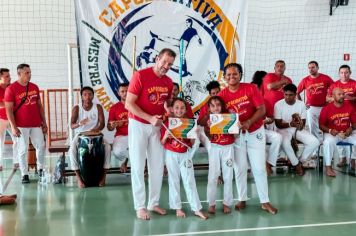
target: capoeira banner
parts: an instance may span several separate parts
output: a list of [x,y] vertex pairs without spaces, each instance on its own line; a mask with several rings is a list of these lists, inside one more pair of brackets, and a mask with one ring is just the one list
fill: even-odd
[[[107,111],[118,99],[117,89],[120,84],[130,81],[133,71],[152,66],[159,51],[164,48],[169,48],[177,52],[177,59],[168,74],[177,84],[181,81],[185,99],[191,104],[194,112],[198,111],[209,94],[206,89],[206,84],[213,80],[221,80],[223,67],[230,62],[237,62],[243,64],[245,40],[247,5],[247,0],[93,0],[76,0],[76,19],[79,39],[81,76],[83,85],[90,86],[94,88],[97,99]],[[182,46],[180,51],[180,41],[183,41]]]

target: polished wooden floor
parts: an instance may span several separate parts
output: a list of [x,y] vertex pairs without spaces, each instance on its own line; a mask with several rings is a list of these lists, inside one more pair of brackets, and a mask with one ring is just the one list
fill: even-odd
[[[188,213],[186,219],[177,219],[174,211],[169,211],[167,216],[152,215],[151,221],[142,221],[136,219],[132,201],[132,195],[129,175],[112,174],[107,176],[107,187],[97,188],[78,189],[74,178],[70,176],[67,183],[55,185],[38,183],[33,171],[30,176],[32,182],[25,185],[21,184],[21,177],[19,171],[13,172],[11,160],[5,160],[5,169],[0,174],[0,178],[5,194],[18,193],[17,205],[8,206],[0,206],[0,235],[7,235],[11,236],[20,235],[33,236],[58,235],[88,236],[121,235],[257,235],[338,235],[354,235],[356,231],[356,178],[338,171],[336,179],[328,177],[316,170],[308,170],[305,176],[299,177],[291,173],[275,174],[269,178],[269,190],[271,202],[279,209],[278,215],[271,215],[261,210],[258,200],[255,184],[252,177],[248,178],[249,196],[248,207],[242,212],[235,211],[225,216],[221,211],[221,201],[217,206],[217,214],[204,221],[196,217],[190,212],[188,204],[184,204],[184,209]],[[199,193],[205,209],[207,208],[206,195],[207,171],[198,171],[196,179]],[[161,205],[168,209],[168,183],[165,177],[161,195]],[[222,190],[220,186],[218,199],[222,199]],[[52,159],[51,170],[55,159],[47,157],[47,163]],[[182,200],[186,201],[185,195],[182,187]]]

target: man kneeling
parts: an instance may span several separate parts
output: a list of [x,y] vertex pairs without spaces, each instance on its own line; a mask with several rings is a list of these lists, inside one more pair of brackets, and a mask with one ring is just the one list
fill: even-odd
[[[102,145],[102,135],[100,135],[100,131],[104,128],[105,124],[103,109],[101,105],[97,104],[93,104],[94,90],[90,87],[84,87],[80,90],[82,103],[73,107],[71,121],[71,127],[75,132],[75,136],[70,147],[70,160],[72,168],[75,171],[78,183],[78,187],[82,188],[86,187],[86,181],[83,177],[84,175],[93,177],[98,179],[98,186],[105,186],[106,171],[110,166],[110,155],[111,150],[110,146],[107,142],[103,141],[105,147],[104,152],[99,151],[103,149],[96,145]],[[82,171],[87,165],[83,163],[84,161],[78,159],[78,147],[79,149],[79,155],[85,155],[87,151],[91,154],[93,150],[94,158],[103,158],[103,169],[102,171],[98,165],[97,168],[100,172],[90,173],[81,173],[80,166],[81,163]],[[85,146],[79,148],[79,139],[85,143]],[[95,176],[95,173],[102,173],[101,176]],[[95,138],[96,140],[92,142]],[[85,138],[81,137],[85,136]]]

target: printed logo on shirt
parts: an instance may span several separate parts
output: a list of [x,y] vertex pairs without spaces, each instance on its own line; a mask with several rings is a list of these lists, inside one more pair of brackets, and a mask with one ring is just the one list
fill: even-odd
[[331,117],[331,118],[333,121],[334,125],[339,126],[348,126],[349,124],[350,118],[350,114],[348,113],[344,113],[340,114],[336,114]]
[[152,87],[147,90],[148,92],[148,99],[150,103],[158,105],[162,105],[168,98],[168,88],[166,87]]
[[321,94],[323,91],[324,87],[324,83],[320,82],[320,83],[311,84],[308,88],[308,91],[311,92],[309,93],[314,95]]

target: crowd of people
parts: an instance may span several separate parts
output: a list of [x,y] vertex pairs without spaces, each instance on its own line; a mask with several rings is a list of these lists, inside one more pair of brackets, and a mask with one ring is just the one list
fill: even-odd
[[[180,196],[180,184],[181,178],[191,209],[195,215],[203,219],[216,212],[216,195],[218,182],[224,180],[222,210],[226,214],[231,213],[231,208],[240,211],[246,208],[248,198],[247,189],[247,177],[249,167],[254,177],[262,210],[275,215],[278,211],[270,202],[268,191],[268,177],[272,172],[282,150],[295,168],[296,175],[304,176],[304,167],[311,165],[322,143],[327,176],[336,177],[331,162],[339,141],[351,143],[355,150],[356,142],[356,81],[351,79],[351,68],[347,65],[342,65],[339,69],[340,79],[335,82],[328,76],[319,72],[319,65],[315,60],[308,63],[309,74],[296,86],[291,79],[284,74],[286,67],[285,62],[281,60],[276,61],[273,73],[257,71],[249,84],[241,82],[243,71],[241,64],[229,63],[224,67],[223,76],[227,86],[221,90],[219,81],[212,81],[206,86],[210,97],[200,110],[196,139],[176,138],[167,129],[167,117],[195,118],[188,102],[179,97],[179,87],[167,75],[173,64],[176,56],[175,52],[166,48],[161,51],[156,58],[154,66],[135,72],[129,83],[120,84],[117,92],[121,100],[110,108],[107,129],[116,132],[112,148],[104,139],[105,154],[99,186],[105,186],[106,171],[110,168],[111,154],[120,161],[120,171],[126,172],[129,159],[130,165],[133,199],[137,218],[147,220],[151,218],[150,211],[164,216],[168,213],[159,205],[164,169],[168,174],[169,196],[169,208],[175,210],[177,217],[185,217]],[[48,131],[37,86],[30,82],[31,72],[29,65],[21,64],[17,68],[18,80],[11,85],[7,69],[1,69],[0,92],[1,101],[0,106],[0,135],[3,141],[4,131],[9,126],[18,152],[14,158],[14,163],[18,160],[23,183],[29,183],[26,154],[29,136],[36,150],[39,170],[41,175],[44,162],[44,143],[43,134]],[[106,126],[102,105],[93,103],[94,91],[89,87],[82,87],[81,92],[81,104],[76,105],[73,109],[70,125],[76,134],[70,148],[70,161],[78,181],[78,188],[86,187],[82,178],[78,164],[78,137],[84,132],[99,132]],[[192,159],[195,151],[200,143],[207,149],[209,164],[208,180],[206,194],[208,202],[207,213],[203,211],[196,185]],[[223,113],[238,113],[240,134],[210,134],[210,115]],[[347,165],[345,150],[341,149],[336,152],[340,158],[339,166]],[[148,202],[146,205],[145,172],[146,167],[148,172]],[[233,180],[234,176],[238,196],[235,205],[233,199]],[[356,150],[352,151],[350,166],[355,169]],[[298,141],[305,146],[302,152],[298,152]],[[302,102],[300,94],[305,91],[306,100]]]

